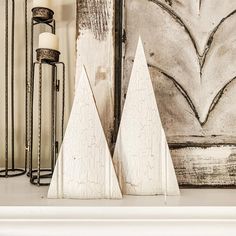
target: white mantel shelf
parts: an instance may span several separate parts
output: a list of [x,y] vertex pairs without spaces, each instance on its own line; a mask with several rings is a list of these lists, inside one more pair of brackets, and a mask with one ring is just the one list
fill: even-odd
[[205,236],[212,235],[216,236],[228,233],[236,234],[236,190],[228,189],[221,190],[217,189],[185,189],[181,190],[182,197],[168,197],[166,205],[163,196],[151,197],[143,197],[125,196],[123,200],[95,200],[91,201],[85,200],[50,200],[46,198],[48,187],[37,187],[29,184],[27,177],[21,177],[12,179],[0,179],[0,236],[22,236],[32,235],[32,231],[36,235],[44,236],[48,235],[52,236],[71,235],[101,235],[105,236],[109,235],[139,236],[143,235],[148,236],[156,235],[158,231],[162,236],[177,235],[201,235]]

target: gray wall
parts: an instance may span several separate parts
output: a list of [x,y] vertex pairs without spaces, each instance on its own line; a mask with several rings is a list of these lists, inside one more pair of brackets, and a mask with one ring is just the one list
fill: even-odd
[[[66,66],[66,120],[67,122],[71,107],[74,91],[75,59],[76,48],[75,50],[76,40],[76,22],[75,18],[76,12],[76,5],[74,0],[54,0],[52,9],[55,11],[55,18],[57,22],[57,34],[60,39],[61,60],[65,62]],[[25,99],[25,46],[24,37],[25,33],[24,24],[24,0],[16,0],[16,19],[15,60],[15,91],[16,95],[15,100],[16,113],[15,128],[16,160],[18,166],[22,166],[24,162],[24,149],[25,145],[24,141],[25,125],[25,112],[24,107]],[[0,130],[2,135],[0,137],[0,164],[2,167],[5,156],[4,150],[5,140],[5,124],[4,111],[5,97],[4,93],[5,89],[5,74],[4,65],[5,45],[4,40],[5,18],[5,1],[0,1],[0,28],[1,32],[0,37],[0,84],[1,82],[0,91],[1,95],[0,104],[1,111],[0,122]],[[43,114],[44,126],[42,131],[43,137],[43,163],[47,163],[49,155],[50,131],[49,133],[50,115],[51,110],[48,98],[50,89],[49,86],[49,74],[45,72],[43,91],[47,97],[43,102],[44,110]],[[40,27],[36,29],[37,34],[44,31],[45,27]],[[29,7],[29,20],[31,15],[31,0],[28,1]],[[35,38],[35,45],[38,46],[38,35]],[[33,130],[37,131],[36,125]],[[30,29],[30,22],[27,27]],[[37,116],[37,112],[35,110],[35,116]]]

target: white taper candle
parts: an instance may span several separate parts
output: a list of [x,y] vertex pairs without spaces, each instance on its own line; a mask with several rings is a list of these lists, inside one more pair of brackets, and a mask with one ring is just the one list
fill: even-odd
[[51,33],[45,32],[39,35],[39,48],[44,48],[51,49],[59,51],[59,39],[57,35]]

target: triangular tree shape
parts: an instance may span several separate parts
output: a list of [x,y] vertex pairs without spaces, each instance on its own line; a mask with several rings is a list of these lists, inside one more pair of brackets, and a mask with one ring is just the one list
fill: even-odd
[[136,53],[123,112],[122,118],[116,144],[113,160],[123,194],[138,195],[157,195],[161,194],[168,195],[179,195],[179,189],[176,176],[165,135],[161,121],[151,80],[143,47],[141,39],[139,41]]
[[100,120],[89,81],[85,69],[83,69],[81,78],[79,79],[72,109],[68,125],[53,176],[48,194],[48,198],[65,198],[88,199],[120,199],[122,196],[108,146]]

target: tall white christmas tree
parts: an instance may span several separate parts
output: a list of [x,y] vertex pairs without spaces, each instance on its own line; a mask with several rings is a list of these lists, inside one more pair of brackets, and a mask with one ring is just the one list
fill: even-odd
[[108,146],[100,120],[89,81],[84,68],[81,77],[78,82],[73,105],[68,125],[53,176],[48,194],[48,198],[66,198],[89,199],[120,199],[122,196],[117,178],[115,172]]
[[161,121],[153,88],[141,39],[139,39],[138,45],[133,66],[121,122],[116,145],[114,155],[114,163],[115,167],[123,194],[138,195],[157,195],[161,194],[166,195],[179,195],[179,188],[169,149],[167,143],[166,138]]

